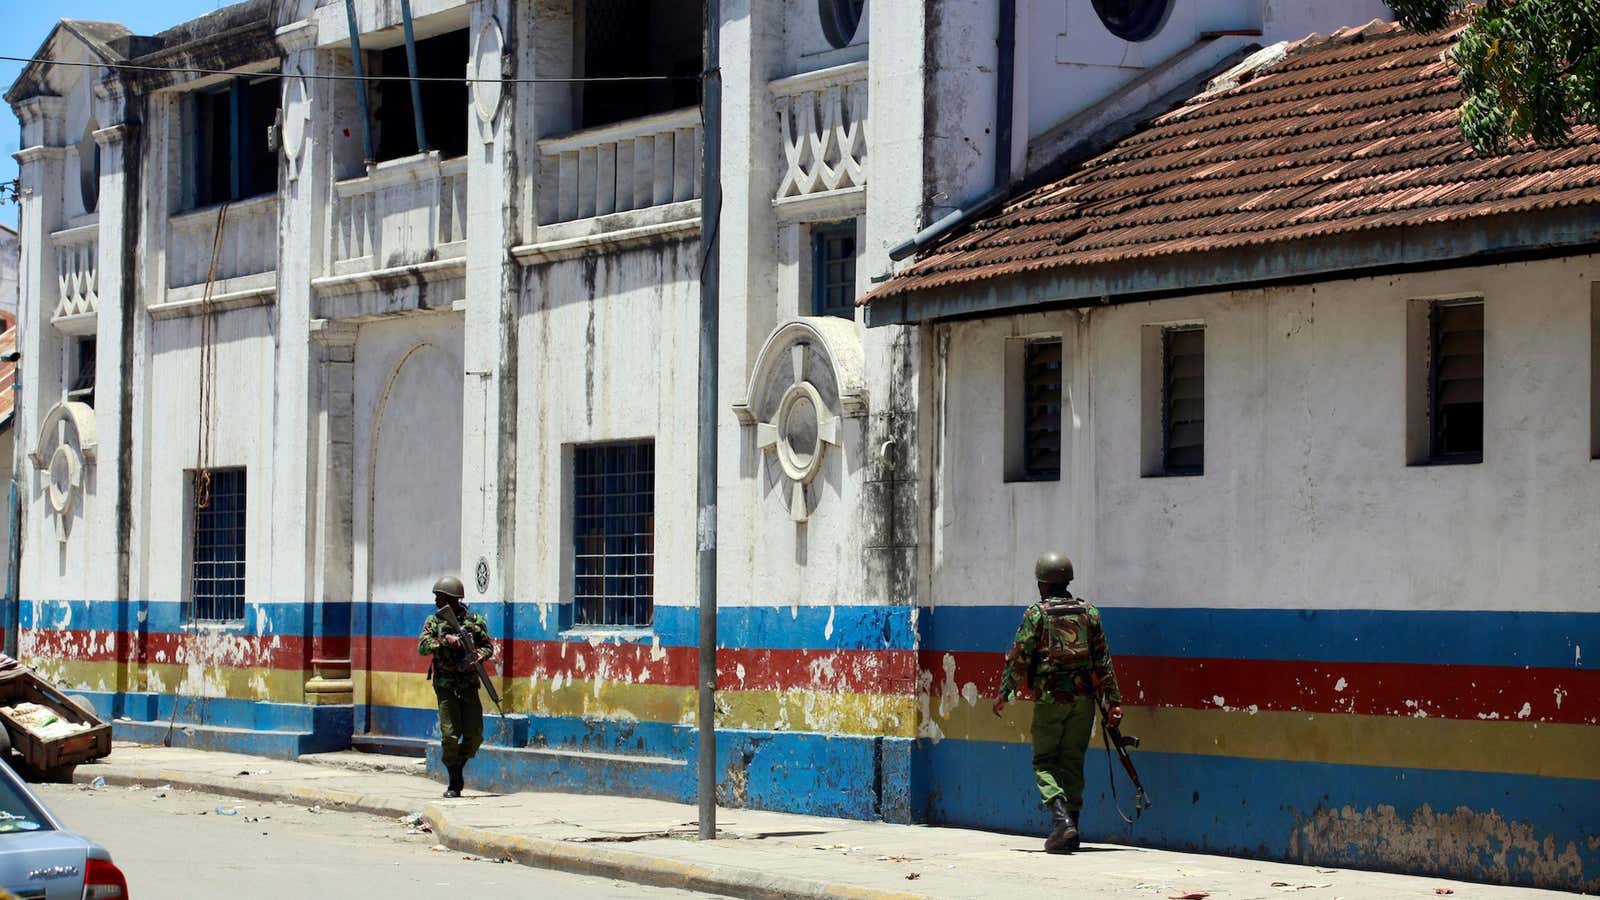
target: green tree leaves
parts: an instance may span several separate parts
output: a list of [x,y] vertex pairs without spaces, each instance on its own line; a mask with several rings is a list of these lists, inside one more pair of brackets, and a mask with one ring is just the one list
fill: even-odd
[[1465,23],[1458,42],[1448,56],[1458,69],[1464,100],[1460,113],[1460,126],[1465,137],[1481,155],[1502,153],[1523,140],[1547,147],[1565,144],[1575,126],[1600,122],[1600,0],[1388,0],[1401,25],[1417,31],[1433,31]]

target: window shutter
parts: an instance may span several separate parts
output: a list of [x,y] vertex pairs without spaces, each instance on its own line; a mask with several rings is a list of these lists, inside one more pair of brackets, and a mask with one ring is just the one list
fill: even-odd
[[1196,327],[1170,328],[1163,334],[1163,388],[1164,468],[1168,474],[1197,474],[1203,470],[1204,456],[1204,329]]
[[1438,304],[1432,309],[1432,404],[1433,454],[1435,458],[1481,458],[1483,444],[1484,340],[1482,302]]
[[1061,412],[1063,353],[1061,340],[1029,341],[1025,348],[1024,367],[1024,475],[1029,480],[1059,480],[1061,451]]

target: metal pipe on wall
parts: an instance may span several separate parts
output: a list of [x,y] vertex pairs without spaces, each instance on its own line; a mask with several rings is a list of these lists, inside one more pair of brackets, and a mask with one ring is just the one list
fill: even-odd
[[411,9],[409,0],[400,0],[407,63],[415,134],[418,153],[427,152],[430,148],[427,140],[421,104],[421,86],[418,80],[418,67]]
[[718,223],[721,203],[720,172],[721,85],[719,63],[720,0],[704,0],[704,38],[702,87],[703,167],[701,222],[702,255],[698,365],[697,584],[700,601],[699,616],[697,734],[697,785],[700,840],[716,838],[716,751],[715,706],[717,624],[717,533],[719,310]]
[[355,79],[358,109],[361,120],[361,129],[364,164],[370,167],[375,161],[375,151],[373,146],[367,89],[364,74],[364,66],[360,46],[360,33],[353,0],[345,0],[352,57]]

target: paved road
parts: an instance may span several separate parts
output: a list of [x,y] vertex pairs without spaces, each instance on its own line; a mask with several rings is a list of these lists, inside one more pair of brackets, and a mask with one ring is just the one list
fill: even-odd
[[[35,789],[63,822],[105,845],[128,877],[134,898],[190,898],[246,900],[287,897],[390,898],[442,895],[496,897],[690,898],[704,895],[546,871],[430,849],[435,843],[432,834],[409,834],[402,823],[377,817],[339,812],[312,813],[305,807],[230,799],[183,791],[167,792],[110,787],[94,791],[75,785],[35,785]],[[234,816],[218,815],[216,807],[239,810]]]

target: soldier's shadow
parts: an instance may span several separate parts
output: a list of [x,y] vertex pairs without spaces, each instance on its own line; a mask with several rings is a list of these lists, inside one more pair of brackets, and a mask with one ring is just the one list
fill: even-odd
[[[1104,852],[1129,852],[1138,848],[1110,845],[1101,845],[1097,846],[1083,845],[1072,854],[1063,855],[1074,855]],[[1031,854],[1047,855],[1045,850],[1041,848],[1012,848],[1012,852]]]

